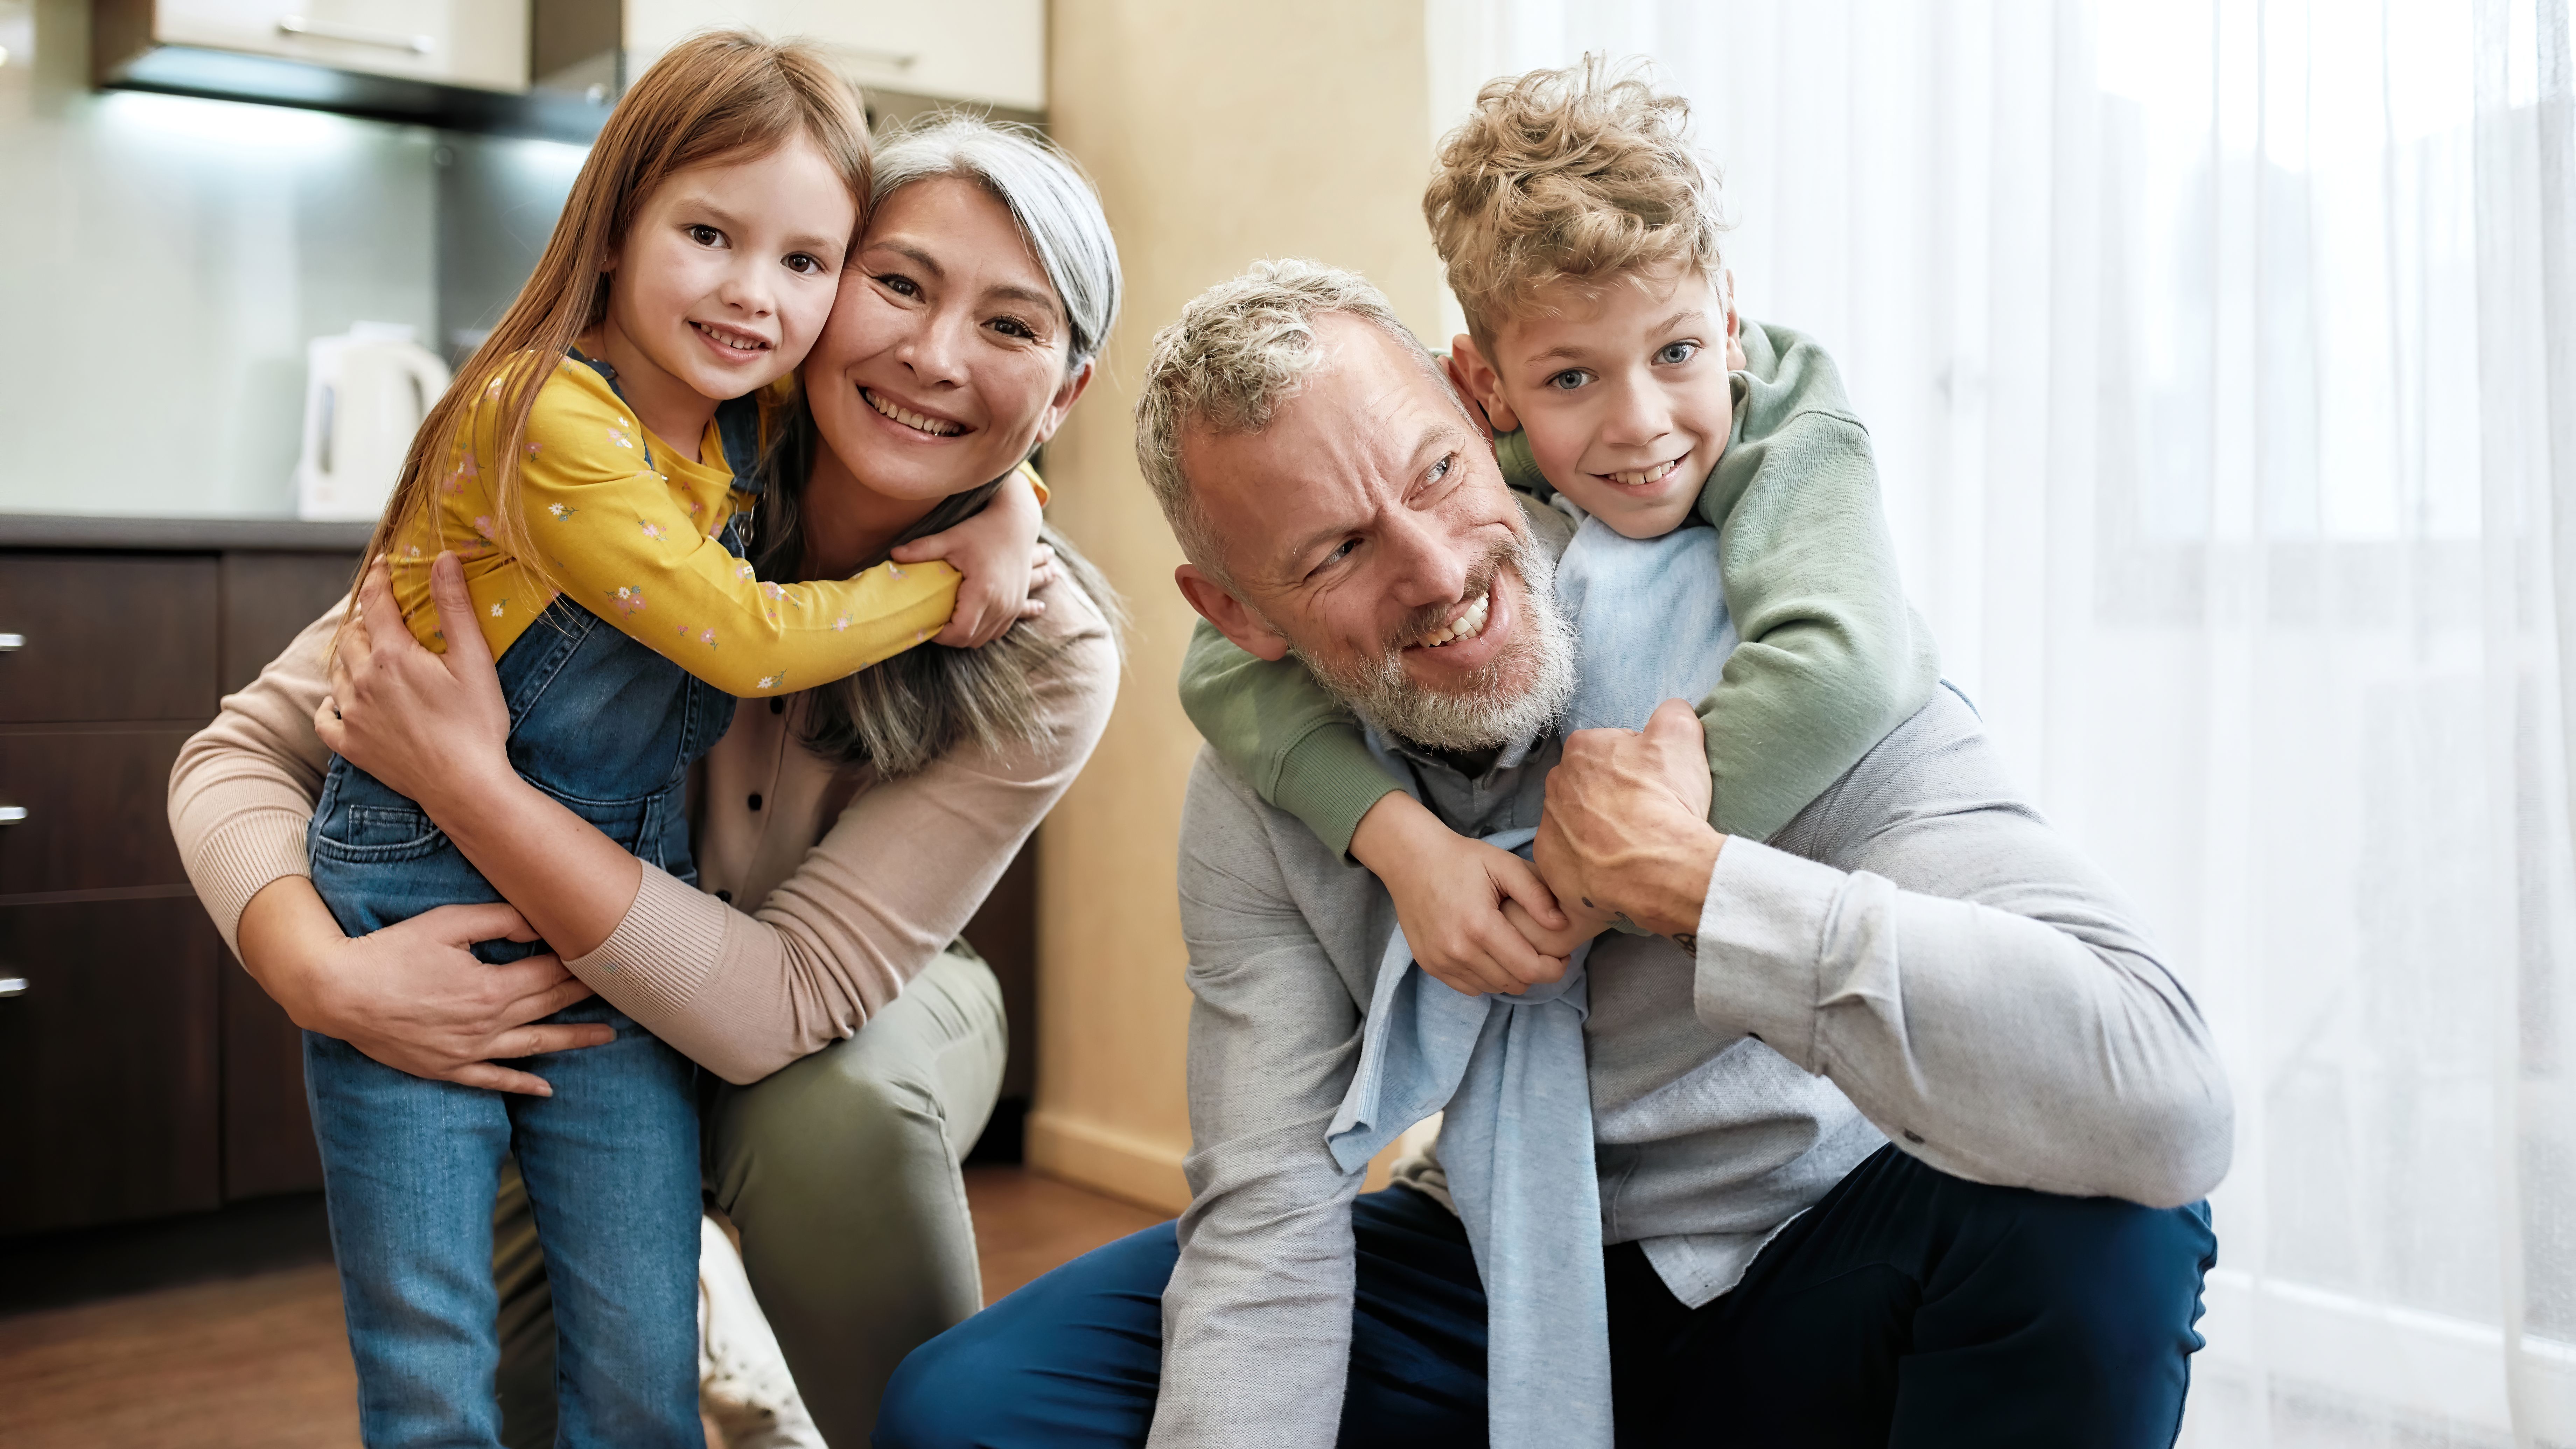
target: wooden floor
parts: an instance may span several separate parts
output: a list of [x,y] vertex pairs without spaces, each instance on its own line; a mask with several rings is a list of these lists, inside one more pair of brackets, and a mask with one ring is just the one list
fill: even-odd
[[1167,1219],[1165,1215],[1012,1167],[974,1167],[966,1170],[967,1189],[976,1224],[978,1250],[985,1301],[989,1304],[1080,1253]]
[[[24,1449],[342,1449],[357,1444],[353,1382],[333,1270],[322,1264],[0,1318],[0,1445]],[[976,1167],[966,1172],[988,1302],[1084,1251],[1162,1219],[1161,1215],[1009,1167]]]

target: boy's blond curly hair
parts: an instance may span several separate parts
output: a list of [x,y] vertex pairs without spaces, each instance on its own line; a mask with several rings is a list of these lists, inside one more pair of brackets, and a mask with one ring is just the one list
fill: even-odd
[[1686,141],[1688,101],[1656,90],[1637,74],[1614,71],[1600,55],[1587,55],[1579,65],[1495,79],[1481,89],[1469,118],[1445,138],[1422,206],[1448,278],[1477,340],[1490,345],[1492,324],[1526,308],[1537,291],[1561,280],[1591,286],[1684,264],[1696,267],[1716,286],[1720,278],[1718,181]]

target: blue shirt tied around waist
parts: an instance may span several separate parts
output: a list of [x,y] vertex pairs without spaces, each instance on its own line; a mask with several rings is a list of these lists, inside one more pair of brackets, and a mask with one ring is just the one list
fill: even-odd
[[[1390,937],[1365,1022],[1360,1066],[1326,1137],[1338,1166],[1355,1173],[1406,1129],[1445,1108],[1438,1153],[1475,1256],[1488,1301],[1487,1373],[1490,1439],[1495,1446],[1612,1446],[1613,1434],[1602,1221],[1583,1030],[1588,1014],[1587,945],[1575,950],[1561,979],[1514,996],[1462,994],[1418,970],[1400,928]],[[1700,700],[1713,690],[1738,637],[1726,610],[1716,539],[1696,526],[1641,541],[1627,538],[1560,502],[1580,525],[1556,570],[1555,597],[1577,626],[1578,684],[1565,728],[1640,728],[1664,698]],[[1526,855],[1534,830],[1487,836],[1487,843]]]

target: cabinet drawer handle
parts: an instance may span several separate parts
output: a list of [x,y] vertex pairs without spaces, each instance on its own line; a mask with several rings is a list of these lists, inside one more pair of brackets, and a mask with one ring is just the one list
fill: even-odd
[[277,20],[277,30],[287,35],[317,38],[405,51],[425,56],[434,49],[432,37],[422,35],[409,35],[342,25],[289,14]]
[[21,976],[0,976],[0,999],[25,995],[30,988],[30,980]]
[[0,806],[0,825],[19,823],[23,822],[29,818],[29,811],[24,806]]
[[0,633],[0,652],[19,650],[25,646],[26,640],[24,634],[14,633]]

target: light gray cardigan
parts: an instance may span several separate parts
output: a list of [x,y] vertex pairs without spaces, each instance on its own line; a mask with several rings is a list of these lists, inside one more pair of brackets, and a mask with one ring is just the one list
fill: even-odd
[[[1660,937],[1610,936],[1594,947],[1586,1037],[1606,1243],[1637,1241],[1682,1302],[1701,1305],[1733,1286],[1763,1242],[1889,1138],[1940,1170],[1984,1182],[2174,1206],[2207,1194],[2231,1156],[2230,1095],[2197,1006],[2157,958],[2129,906],[2010,787],[1984,728],[1961,698],[1944,689],[1767,844],[1731,838],[1713,872],[1694,957]],[[1384,889],[1203,750],[1184,810],[1179,885],[1194,1001],[1188,1066],[1194,1139],[1180,1259],[1163,1301],[1165,1350],[1154,1445],[1327,1446],[1334,1442],[1348,1361],[1354,1273],[1349,1204],[1360,1183],[1328,1154],[1324,1137],[1358,1062],[1362,1016],[1395,914]],[[1453,828],[1476,836],[1537,823],[1554,741],[1472,782],[1431,757],[1409,756],[1429,805]]]

